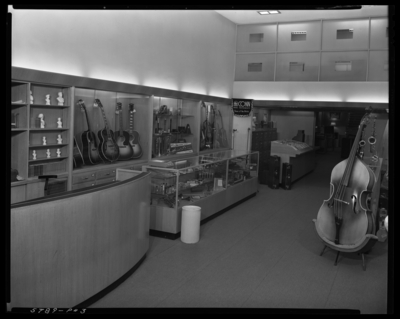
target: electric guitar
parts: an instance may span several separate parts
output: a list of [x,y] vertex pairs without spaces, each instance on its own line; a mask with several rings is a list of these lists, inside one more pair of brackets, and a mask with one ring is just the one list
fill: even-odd
[[84,161],[82,155],[82,154],[79,148],[75,136],[74,139],[73,156],[73,168],[79,168],[83,166],[84,165]]
[[129,103],[130,122],[129,127],[129,142],[133,150],[133,155],[132,157],[133,159],[142,157],[143,152],[141,146],[139,143],[140,139],[139,133],[138,132],[134,130],[134,113],[137,111],[134,109],[134,105],[133,103]]
[[81,134],[82,152],[83,160],[86,165],[93,165],[98,164],[102,162],[102,160],[99,154],[96,138],[95,134],[91,131],[87,114],[85,106],[84,101],[80,99],[77,103],[80,107],[86,118],[87,124],[88,129]]
[[99,154],[103,161],[112,163],[118,160],[119,156],[119,148],[116,142],[115,143],[114,135],[113,131],[109,128],[106,117],[104,112],[103,107],[99,99],[95,99],[95,106],[99,106],[100,110],[101,110],[105,126],[103,129],[98,131],[98,137],[100,142],[99,145]]
[[118,132],[116,131],[114,136],[117,144],[119,148],[119,153],[120,155],[118,159],[119,161],[128,160],[132,158],[133,154],[133,150],[131,145],[129,142],[129,133],[123,130],[122,113],[122,103],[118,102],[116,108],[116,112],[119,116],[119,130]]

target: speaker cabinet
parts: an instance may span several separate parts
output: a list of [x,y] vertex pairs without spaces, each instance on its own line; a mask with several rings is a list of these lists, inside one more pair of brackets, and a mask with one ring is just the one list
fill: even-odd
[[292,177],[292,165],[288,163],[282,163],[282,186],[285,190],[289,190],[291,189]]
[[274,189],[278,189],[279,188],[280,178],[280,157],[275,155],[269,157],[268,166],[268,177],[267,184],[270,188]]
[[268,173],[268,171],[266,170],[261,170],[260,168],[259,173],[259,183],[265,185],[267,185]]

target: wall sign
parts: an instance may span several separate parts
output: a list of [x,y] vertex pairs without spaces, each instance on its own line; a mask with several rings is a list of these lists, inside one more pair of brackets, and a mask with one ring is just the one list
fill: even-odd
[[253,107],[253,100],[251,99],[232,99],[232,109],[235,117],[236,116],[243,117],[249,117]]

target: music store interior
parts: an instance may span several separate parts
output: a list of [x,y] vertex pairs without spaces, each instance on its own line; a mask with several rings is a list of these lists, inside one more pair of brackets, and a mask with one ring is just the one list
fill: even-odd
[[298,9],[288,7],[261,9],[202,10],[187,8],[173,10],[53,9],[37,9],[8,6],[10,31],[9,105],[11,113],[8,154],[12,180],[7,181],[10,234],[7,267],[6,301],[8,312],[20,308],[61,313],[67,309],[82,313],[104,309],[146,310],[203,309],[297,312],[383,314],[392,313],[392,243],[389,174],[389,59],[392,32],[390,6],[372,5]]

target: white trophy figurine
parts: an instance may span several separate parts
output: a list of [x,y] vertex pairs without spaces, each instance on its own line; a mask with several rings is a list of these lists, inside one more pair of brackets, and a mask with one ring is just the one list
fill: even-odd
[[57,157],[60,157],[61,156],[61,152],[60,149],[57,149],[56,154],[57,152]]
[[46,137],[44,135],[42,139],[43,141],[43,145],[47,145],[46,141]]
[[32,91],[30,91],[30,104],[33,104],[34,99],[32,93]]
[[58,105],[59,105],[63,106],[64,104],[64,98],[62,96],[62,92],[58,92],[58,96],[57,101],[58,99]]
[[51,152],[50,154],[50,149],[47,149],[46,154],[47,154],[47,158],[50,158]]
[[48,95],[50,94],[46,95],[46,99],[45,102],[46,100],[46,105],[50,105],[50,95]]
[[36,157],[37,155],[35,150],[33,150],[32,155],[33,160],[36,160]]
[[44,114],[43,116],[43,114],[39,114],[38,117],[39,119],[40,117],[40,128],[45,128]]
[[62,128],[62,123],[61,118],[58,118],[57,125],[58,125],[57,128]]
[[60,134],[59,133],[57,140],[57,144],[62,144],[62,138]]

